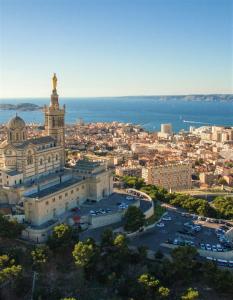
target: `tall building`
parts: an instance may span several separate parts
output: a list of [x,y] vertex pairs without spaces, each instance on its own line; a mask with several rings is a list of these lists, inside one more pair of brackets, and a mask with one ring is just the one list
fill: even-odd
[[162,187],[168,190],[178,190],[187,189],[191,188],[192,182],[191,184],[192,167],[190,163],[176,163],[172,164],[168,164],[155,166],[150,166],[142,169],[142,177],[145,181],[147,184],[151,184]]
[[[50,105],[44,107],[45,119],[45,131],[47,136],[50,136],[54,138],[57,144],[62,146],[64,150],[65,148],[65,123],[64,119],[65,115],[65,104],[62,109],[61,107],[60,109],[57,91],[57,78],[55,73],[52,80],[53,82],[53,89],[52,91]],[[61,160],[64,166],[65,160],[65,152],[64,152],[60,154],[62,154]]]
[[172,134],[172,124],[168,123],[166,124],[161,124],[161,133],[166,134]]
[[166,124],[161,124],[161,130],[162,131],[158,132],[158,138],[165,139],[170,139],[172,135],[172,124],[168,123]]

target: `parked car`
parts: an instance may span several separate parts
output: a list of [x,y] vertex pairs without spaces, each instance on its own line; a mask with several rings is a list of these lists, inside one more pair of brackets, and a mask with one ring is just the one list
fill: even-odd
[[189,240],[185,240],[184,243],[185,241],[185,245],[192,246],[194,246],[194,242]]
[[176,239],[174,239],[173,243],[174,245],[178,245],[178,240]]
[[216,245],[212,245],[212,250],[213,252],[217,252],[217,248]]
[[163,216],[162,219],[164,221],[171,221],[172,219],[170,216],[166,215],[167,216]]
[[156,226],[161,228],[165,226],[166,225],[162,222],[158,223],[157,222]]
[[206,249],[205,246],[205,245],[206,244],[202,243],[201,242],[200,247],[203,251],[204,250]]
[[215,223],[216,221],[213,219],[209,219],[210,224],[211,223]]
[[218,260],[216,258],[208,257],[205,258],[209,261],[213,261],[216,262]]
[[200,232],[202,228],[202,227],[198,225],[194,225],[193,227],[192,225],[192,230],[194,230],[196,232]]
[[232,244],[231,246],[230,242],[223,242],[222,245],[226,250],[231,250],[232,248]]
[[227,260],[217,259],[217,264],[221,266],[227,266],[228,265],[228,261]]
[[173,244],[173,240],[172,239],[168,239],[166,242],[170,244]]
[[229,261],[228,264],[230,268],[233,268],[233,261]]
[[190,214],[186,212],[182,212],[184,213],[180,214],[184,217],[189,218],[190,216]]
[[216,245],[217,249],[218,252],[223,252],[223,249],[221,245],[219,244]]
[[212,251],[212,248],[210,244],[206,244],[205,246],[207,251]]
[[228,226],[225,225],[221,225],[219,228],[225,232],[229,230]]
[[226,225],[229,227],[233,227],[233,224],[228,222],[226,222]]
[[219,219],[218,222],[220,224],[225,224],[225,222],[223,220]]
[[127,209],[128,208],[128,204],[124,203],[123,201],[118,207],[121,209]]

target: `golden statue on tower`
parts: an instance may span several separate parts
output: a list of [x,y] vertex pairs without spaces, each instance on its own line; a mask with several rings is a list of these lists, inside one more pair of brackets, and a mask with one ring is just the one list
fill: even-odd
[[57,80],[56,73],[54,73],[52,80],[53,86],[53,90],[56,91],[57,84]]

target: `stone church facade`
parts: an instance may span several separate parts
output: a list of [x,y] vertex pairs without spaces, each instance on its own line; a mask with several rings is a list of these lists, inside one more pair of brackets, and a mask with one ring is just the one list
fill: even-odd
[[44,136],[38,138],[28,139],[26,125],[23,119],[17,115],[8,122],[7,129],[7,139],[0,144],[0,204],[17,205],[23,206],[26,221],[29,226],[37,231],[58,221],[71,209],[78,206],[88,199],[97,201],[111,194],[113,185],[111,172],[105,168],[106,166],[99,163],[91,164],[90,162],[84,161],[72,169],[65,167],[65,106],[60,107],[56,86],[57,80],[54,73],[53,82],[53,88],[51,98],[50,105],[44,107],[45,121],[45,125]]

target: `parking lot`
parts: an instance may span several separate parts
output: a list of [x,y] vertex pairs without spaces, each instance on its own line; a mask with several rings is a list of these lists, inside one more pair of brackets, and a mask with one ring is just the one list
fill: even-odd
[[150,202],[127,194],[121,193],[113,193],[113,194],[106,198],[102,199],[98,202],[89,200],[89,201],[84,202],[79,208],[75,209],[74,210],[78,216],[85,216],[89,215],[93,217],[105,214],[117,212],[126,210],[129,206],[133,205],[140,206],[141,210],[144,212],[148,210],[150,208],[151,204]]
[[81,217],[82,216],[88,216],[86,215],[96,216],[116,212],[120,210],[124,210],[128,208],[129,205],[139,205],[139,199],[135,198],[126,194],[114,193],[113,194],[106,198],[102,199],[98,202],[89,200],[90,201],[85,201],[80,207],[76,209],[76,214]]
[[[225,251],[231,249],[226,249],[223,245],[223,241],[220,242],[220,237],[222,240],[223,232],[220,228],[225,225],[211,223],[204,221],[198,220],[194,220],[193,217],[187,214],[182,214],[180,211],[172,209],[168,209],[168,214],[164,219],[160,222],[161,226],[156,226],[149,231],[142,234],[131,241],[132,245],[136,246],[143,245],[154,251],[156,251],[161,248],[161,244],[163,244],[168,242],[172,244],[179,245],[183,245],[187,244],[192,245],[203,250],[214,251]],[[218,235],[218,237],[215,230],[219,228]],[[170,251],[163,248],[162,250],[163,252]],[[166,218],[168,216],[171,218]]]

